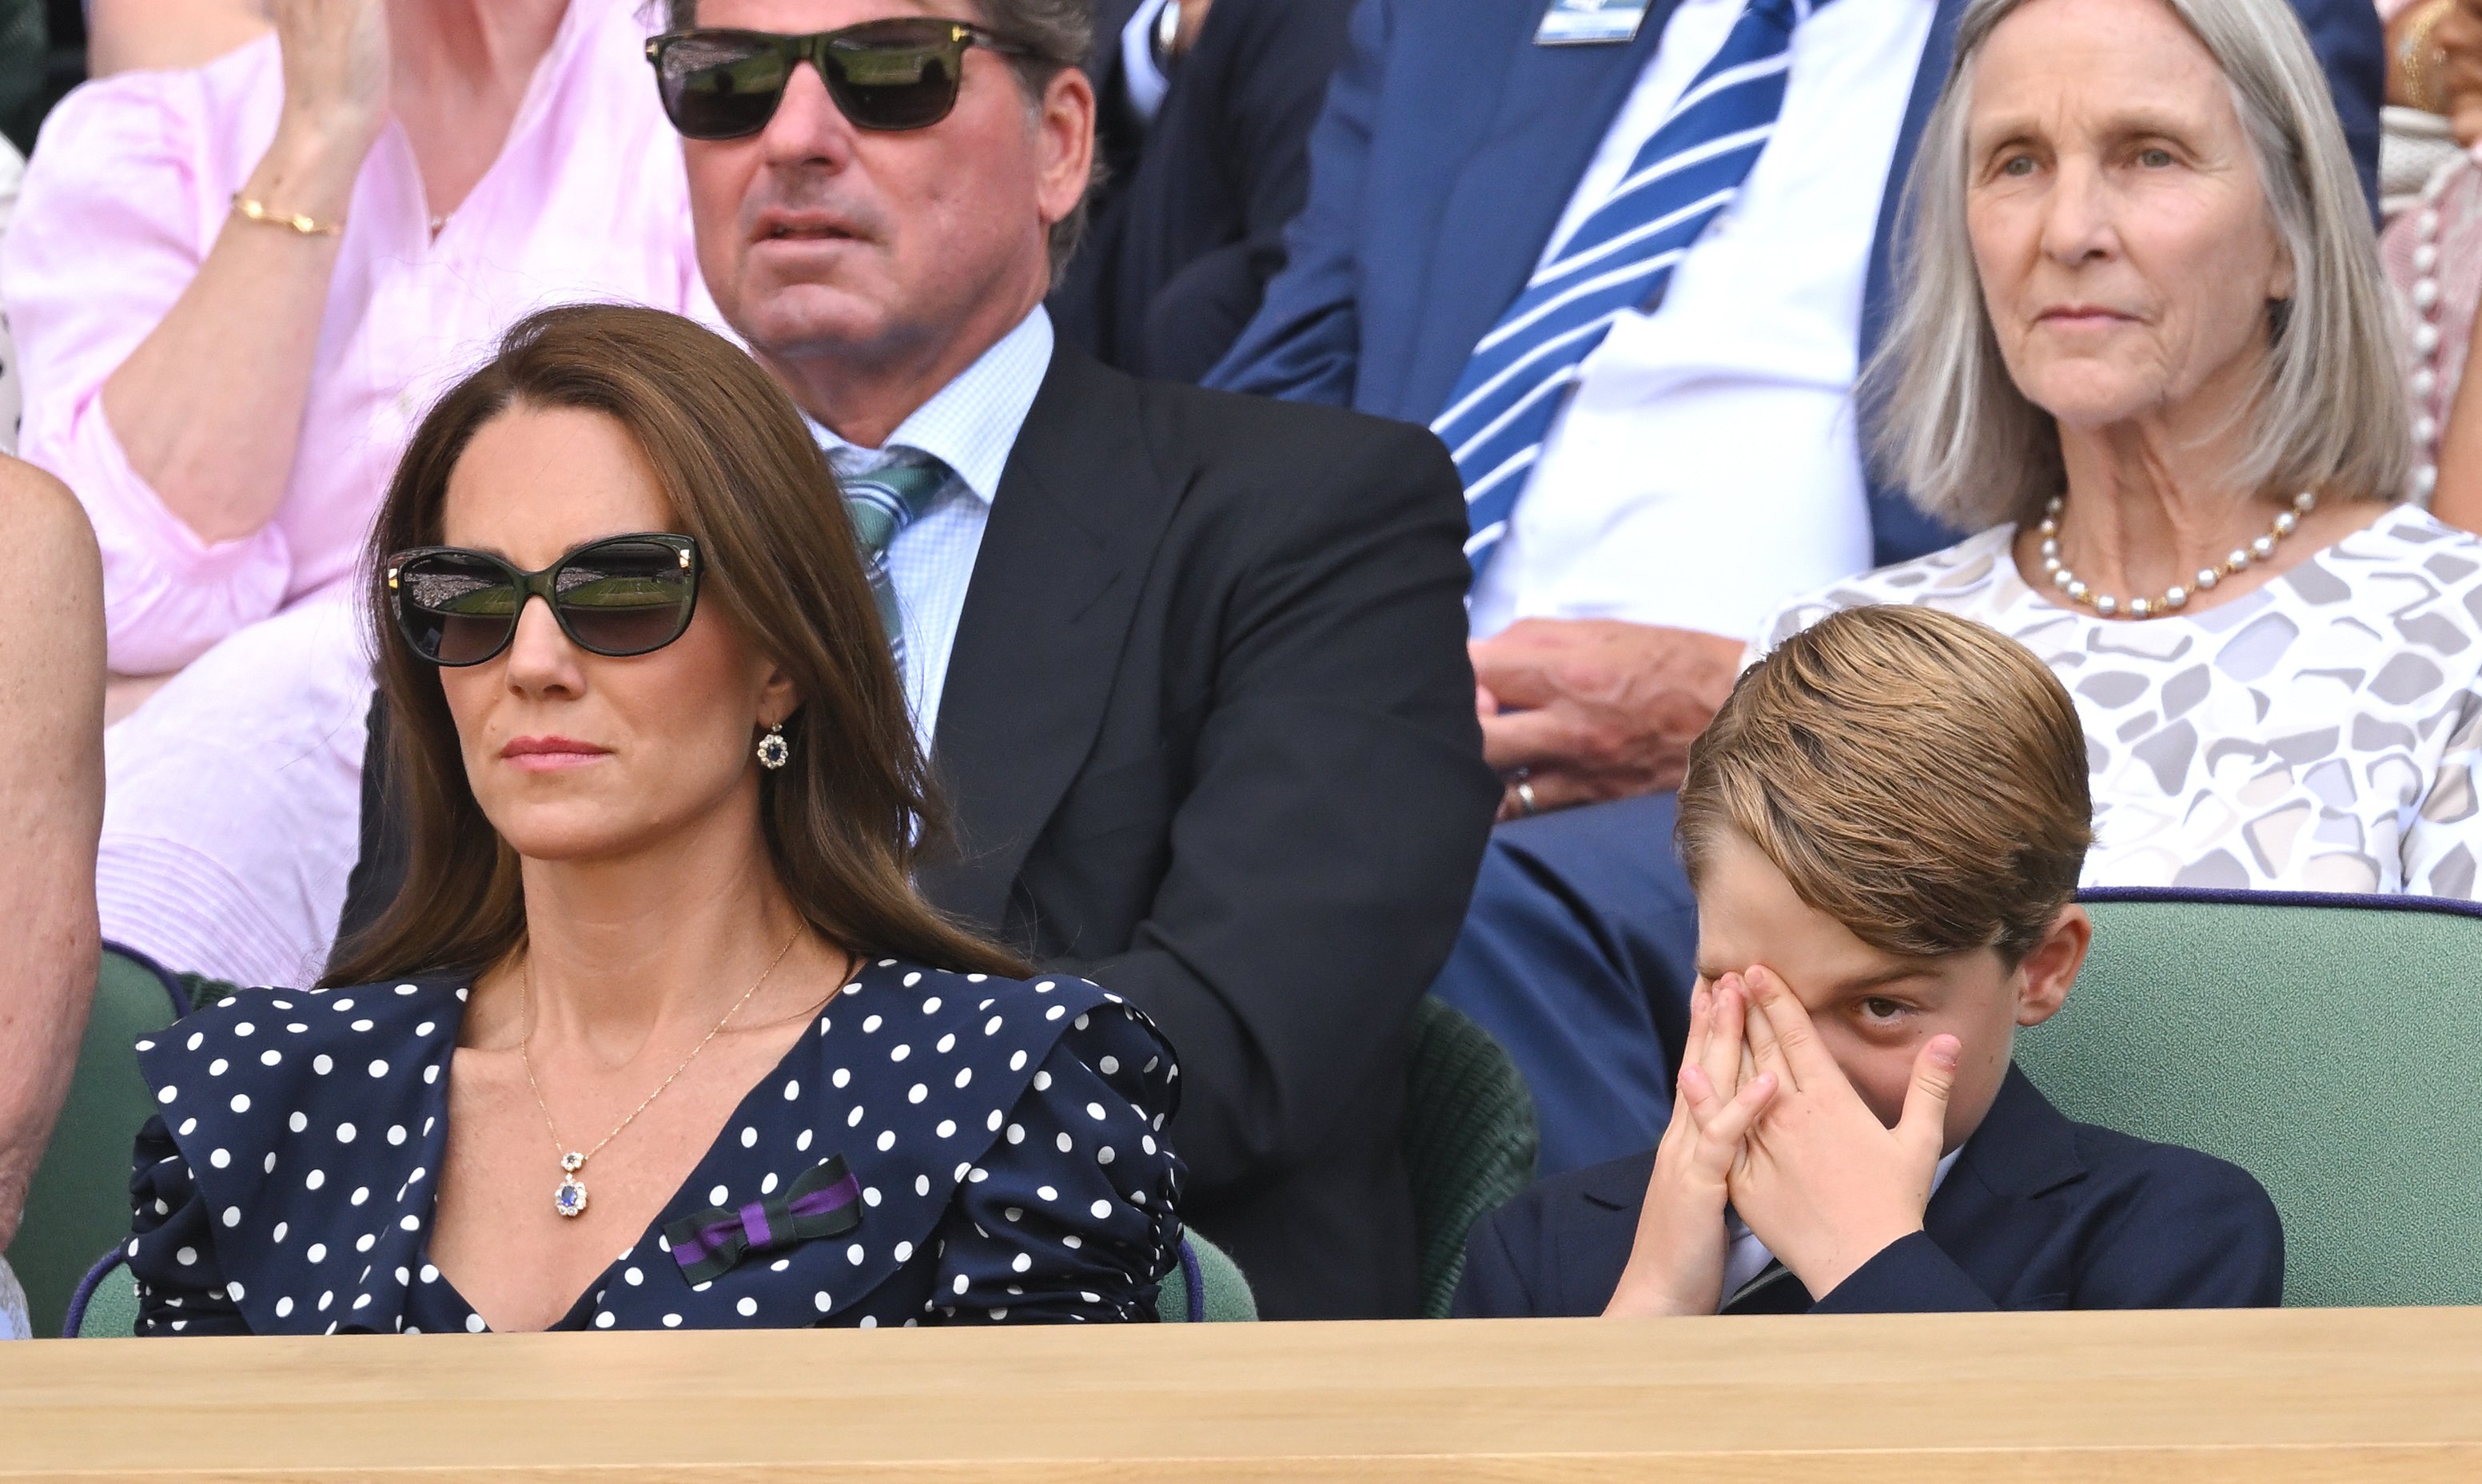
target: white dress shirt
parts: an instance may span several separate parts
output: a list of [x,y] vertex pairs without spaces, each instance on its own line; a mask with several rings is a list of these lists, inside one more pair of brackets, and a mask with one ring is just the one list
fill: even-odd
[[[1762,1273],[1774,1259],[1772,1253],[1737,1214],[1727,1208],[1726,1223],[1729,1243],[1718,1313],[1722,1312],[1742,1289]],[[1935,1196],[1966,1146],[1961,1145],[1941,1158],[1935,1168],[1932,1192]]]
[[[956,633],[993,498],[1008,457],[1053,356],[1055,334],[1046,310],[1039,304],[1017,326],[898,426],[882,448],[908,447],[939,457],[956,476],[914,520],[891,539],[885,561],[897,600],[903,641],[903,680],[921,747],[930,752]],[[856,447],[815,422],[812,429],[824,449]]]
[[[1780,124],[1736,198],[1677,267],[1664,303],[1651,315],[1625,310],[1589,357],[1475,592],[1468,621],[1479,638],[1523,617],[1611,618],[1694,629],[1748,641],[1782,601],[1868,568],[1873,537],[1852,405],[1866,273],[1890,164],[1937,0],[1833,0],[1798,28]],[[1689,83],[1718,50],[1744,8],[1744,0],[1681,0],[1545,247],[1546,262],[1607,196]]]

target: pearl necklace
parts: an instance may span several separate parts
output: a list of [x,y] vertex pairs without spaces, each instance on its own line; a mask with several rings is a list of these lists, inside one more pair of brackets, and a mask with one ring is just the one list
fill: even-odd
[[2439,363],[2443,335],[2437,323],[2443,299],[2437,274],[2440,259],[2439,239],[2442,222],[2438,202],[2452,175],[2463,163],[2461,159],[2438,169],[2422,189],[2415,221],[2416,240],[2411,265],[2417,275],[2409,296],[2418,319],[2411,333],[2417,363],[2408,385],[2416,404],[2413,432],[2419,456],[2412,490],[2414,500],[2426,506],[2436,486],[2441,424],[2431,409],[2433,399],[2444,381]]
[[[2064,497],[2054,496],[2047,503],[2037,532],[2044,570],[2056,587],[2072,601],[2086,606],[2104,618],[2121,615],[2142,620],[2178,612],[2190,602],[2191,589],[2176,585],[2154,598],[2120,599],[2111,594],[2096,592],[2063,562],[2059,540]],[[2276,546],[2296,530],[2301,516],[2315,508],[2316,493],[2305,491],[2295,496],[2289,508],[2277,515],[2268,533],[2231,552],[2220,564],[2199,569],[2194,578],[2195,590],[2202,592],[2273,555]]]

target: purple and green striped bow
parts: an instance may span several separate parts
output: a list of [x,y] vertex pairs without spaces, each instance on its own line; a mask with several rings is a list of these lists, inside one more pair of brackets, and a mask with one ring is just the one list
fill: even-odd
[[834,1155],[794,1180],[781,1195],[733,1208],[707,1208],[670,1222],[663,1228],[673,1258],[693,1287],[732,1270],[745,1257],[784,1249],[808,1240],[849,1233],[860,1224],[860,1187],[841,1155]]

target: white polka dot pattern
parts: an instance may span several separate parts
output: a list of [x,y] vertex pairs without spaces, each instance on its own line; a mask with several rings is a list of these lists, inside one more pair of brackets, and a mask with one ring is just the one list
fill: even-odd
[[[1157,1284],[1176,1265],[1180,1165],[1169,1150],[1139,1156],[1177,1102],[1170,1052],[1143,1017],[1082,980],[1053,977],[1034,986],[885,962],[864,972],[747,1096],[669,1206],[556,1327],[703,1328],[1151,1319]],[[426,1256],[434,1171],[445,1150],[446,1078],[464,1003],[461,982],[429,980],[335,992],[249,991],[190,1018],[139,1054],[163,1107],[139,1137],[130,1264],[142,1289],[141,1333],[476,1332],[488,1327]],[[860,1227],[839,1237],[763,1250],[693,1289],[660,1228],[695,1211],[766,1198],[832,1155],[841,1155],[863,1188]],[[277,1061],[238,1054],[254,1024],[288,1024],[269,998],[280,993],[339,1013],[312,1016]]]

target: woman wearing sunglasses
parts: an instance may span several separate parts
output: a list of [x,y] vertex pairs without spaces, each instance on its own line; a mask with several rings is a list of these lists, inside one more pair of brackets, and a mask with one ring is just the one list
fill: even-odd
[[449,393],[418,429],[378,517],[370,602],[412,867],[394,908],[342,949],[324,989],[247,991],[139,1045],[161,1108],[139,1137],[132,1264],[143,1292],[142,1333],[633,1328],[1144,1319],[1176,1256],[1179,1167],[1159,1137],[1177,1085],[1171,1052],[1138,1012],[1082,979],[1040,976],[923,906],[907,884],[916,842],[937,820],[868,581],[823,459],[788,400],[746,354],[704,329],[656,311],[601,306],[549,311],[517,325],[495,359]]

